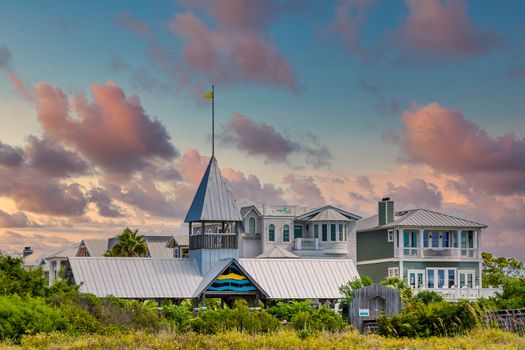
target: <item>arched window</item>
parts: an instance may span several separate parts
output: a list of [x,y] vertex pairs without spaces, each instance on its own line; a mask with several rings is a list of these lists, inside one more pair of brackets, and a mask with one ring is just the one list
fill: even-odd
[[289,227],[288,225],[284,225],[283,228],[283,240],[284,242],[288,242],[289,240]]
[[250,217],[249,222],[249,229],[248,231],[249,235],[255,235],[255,226],[256,224],[255,219],[254,217]]
[[269,241],[275,241],[275,226],[272,224],[270,224],[268,228],[268,233]]

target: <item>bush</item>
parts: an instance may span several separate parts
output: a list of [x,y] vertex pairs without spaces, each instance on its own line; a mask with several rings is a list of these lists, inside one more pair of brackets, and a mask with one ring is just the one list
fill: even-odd
[[427,305],[434,302],[440,302],[444,301],[443,297],[434,291],[429,291],[425,290],[420,292],[415,297],[416,301],[421,302]]
[[22,259],[8,256],[0,256],[0,295],[9,295],[14,294],[36,296],[45,296],[47,289],[47,282],[44,274],[41,268],[34,268],[24,269],[24,264]]
[[405,337],[453,336],[454,335],[462,334],[480,325],[483,313],[478,304],[465,301],[454,303],[439,301],[426,304],[421,302],[414,304],[410,310],[405,310],[404,314],[399,314],[393,315],[390,319],[384,315],[378,319],[379,333],[386,336]]
[[274,305],[268,308],[267,312],[274,316],[278,319],[282,321],[291,321],[294,316],[295,315],[300,312],[306,312],[311,313],[315,311],[314,307],[311,305],[310,301],[305,301],[301,302],[297,301],[293,301],[285,302],[279,301]]

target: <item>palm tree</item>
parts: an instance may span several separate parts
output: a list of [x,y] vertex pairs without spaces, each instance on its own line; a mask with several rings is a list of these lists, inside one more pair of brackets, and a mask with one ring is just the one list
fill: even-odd
[[116,257],[144,257],[148,255],[148,249],[146,239],[145,241],[144,236],[138,235],[138,230],[132,231],[128,228],[123,230],[122,234],[117,237],[117,243],[113,246],[111,250],[106,251],[105,256]]

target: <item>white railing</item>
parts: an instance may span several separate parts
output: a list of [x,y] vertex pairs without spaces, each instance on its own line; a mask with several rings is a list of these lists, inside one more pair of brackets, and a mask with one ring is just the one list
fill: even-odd
[[486,288],[474,287],[472,288],[465,287],[461,288],[424,288],[414,289],[414,293],[416,294],[422,291],[433,291],[441,295],[445,300],[450,301],[457,301],[463,299],[473,301],[477,300],[481,298],[486,298],[496,296],[496,293],[501,293],[503,289],[499,288]]
[[319,250],[319,238],[295,238],[294,241],[294,250]]
[[396,257],[409,257],[432,258],[478,258],[479,252],[477,248],[417,248],[410,248],[406,247],[396,249]]

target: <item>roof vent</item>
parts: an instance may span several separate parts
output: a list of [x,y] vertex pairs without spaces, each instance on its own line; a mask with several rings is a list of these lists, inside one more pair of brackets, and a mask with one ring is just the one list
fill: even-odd
[[22,254],[24,258],[25,257],[30,255],[34,252],[33,251],[31,247],[24,247]]

